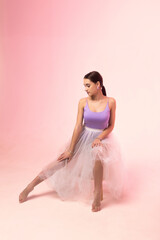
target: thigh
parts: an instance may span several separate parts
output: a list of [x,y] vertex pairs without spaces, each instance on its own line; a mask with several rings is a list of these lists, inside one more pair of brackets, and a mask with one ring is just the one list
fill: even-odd
[[100,159],[96,159],[98,160],[95,160],[94,167],[95,168],[103,167],[103,164],[101,160]]

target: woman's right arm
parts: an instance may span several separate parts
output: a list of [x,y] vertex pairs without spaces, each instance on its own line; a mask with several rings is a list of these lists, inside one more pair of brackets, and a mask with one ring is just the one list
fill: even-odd
[[79,136],[82,131],[83,127],[83,113],[85,98],[83,98],[79,100],[78,106],[78,110],[76,122],[72,136],[71,142],[68,150],[68,153],[64,152],[66,153],[61,154],[59,158],[57,159],[60,161],[66,158],[70,155],[71,156],[73,152],[77,141]]
[[77,118],[75,126],[72,137],[71,142],[69,149],[69,151],[72,151],[73,153],[75,145],[80,134],[83,128],[83,114],[84,102],[84,98],[83,98],[81,99],[80,100],[78,106],[78,111]]

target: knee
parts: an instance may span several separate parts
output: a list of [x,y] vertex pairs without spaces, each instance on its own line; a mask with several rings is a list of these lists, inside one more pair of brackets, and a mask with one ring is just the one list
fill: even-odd
[[42,171],[36,176],[40,179],[38,180],[44,180],[46,177],[43,171]]
[[92,148],[91,151],[91,152],[93,159],[99,160],[103,158],[103,147],[101,146],[96,146]]

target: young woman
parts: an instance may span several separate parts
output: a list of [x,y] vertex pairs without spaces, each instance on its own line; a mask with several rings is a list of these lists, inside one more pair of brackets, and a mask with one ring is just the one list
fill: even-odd
[[72,137],[63,147],[63,153],[54,158],[56,159],[45,166],[42,170],[27,186],[21,193],[19,197],[19,202],[24,202],[27,198],[28,194],[33,190],[36,185],[45,180],[46,180],[57,193],[62,200],[77,200],[92,201],[92,211],[99,211],[101,208],[101,202],[103,199],[103,180],[106,185],[108,191],[114,198],[118,199],[122,196],[123,182],[123,165],[120,148],[115,136],[112,131],[115,123],[116,101],[113,97],[107,97],[105,88],[103,85],[103,79],[99,72],[93,71],[84,76],[83,83],[88,96],[79,100],[77,118]]

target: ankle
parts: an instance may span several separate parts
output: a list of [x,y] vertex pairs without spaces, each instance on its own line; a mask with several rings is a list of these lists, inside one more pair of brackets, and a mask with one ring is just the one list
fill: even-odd
[[97,189],[95,191],[94,189],[94,194],[97,195],[101,194],[101,190]]

